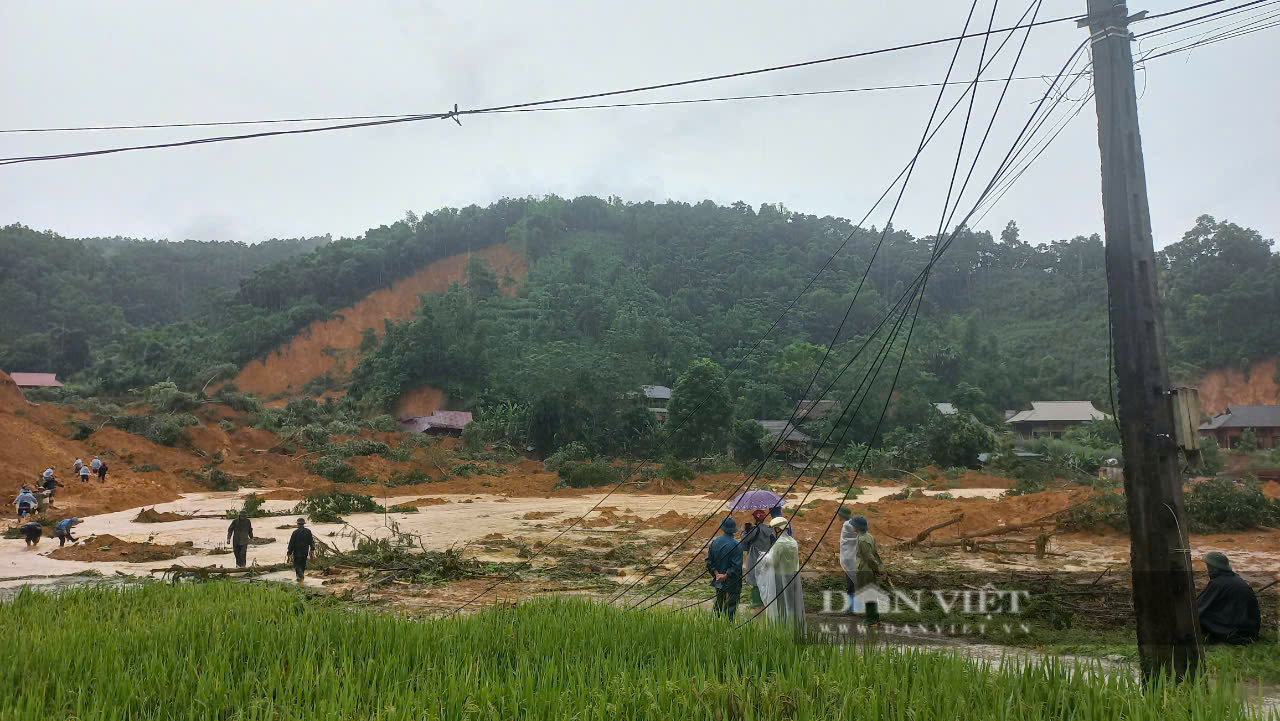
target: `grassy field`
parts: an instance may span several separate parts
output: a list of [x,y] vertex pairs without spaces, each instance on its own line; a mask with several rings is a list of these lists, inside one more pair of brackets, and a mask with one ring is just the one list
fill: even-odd
[[739,630],[704,613],[628,612],[574,599],[548,599],[444,621],[413,621],[270,585],[216,582],[176,586],[150,584],[131,589],[79,588],[55,595],[26,591],[0,607],[0,644],[4,659],[0,719],[305,719],[309,721],[377,719],[966,719],[1203,719],[1217,721],[1245,717],[1228,689],[1197,684],[1142,694],[1131,680],[1070,671],[1052,663],[999,671],[957,658],[914,651],[847,651],[827,646],[797,644],[777,630],[753,624]]

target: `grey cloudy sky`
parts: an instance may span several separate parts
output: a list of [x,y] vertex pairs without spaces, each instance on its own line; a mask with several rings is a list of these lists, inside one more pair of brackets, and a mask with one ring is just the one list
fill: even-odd
[[[969,6],[961,2],[590,2],[347,2],[6,2],[0,4],[4,128],[439,111],[579,94],[835,55],[959,33]],[[0,167],[0,223],[17,222],[66,234],[257,241],[272,237],[351,235],[415,212],[527,195],[617,195],[629,200],[782,202],[794,211],[859,218],[913,153],[937,90],[930,88],[705,105],[472,116],[459,126],[443,121]],[[1271,74],[1280,59],[1276,28],[1155,61],[1139,79],[1141,119],[1157,245],[1173,242],[1204,212],[1249,225],[1274,238],[1280,228],[1280,111]],[[1091,103],[978,227],[997,231],[1012,217],[1031,243],[1101,231],[1095,116]],[[935,47],[635,96],[639,100],[815,90],[942,80],[953,46]],[[227,128],[0,135],[0,156],[11,157],[224,134]],[[920,166],[895,224],[921,236],[935,231],[959,133],[944,129]],[[983,185],[1046,85],[1035,79],[1012,87],[974,184]],[[1054,74],[1085,35],[1071,22],[1033,31],[1018,74]],[[1082,13],[1084,0],[1045,0],[1041,18]],[[1192,0],[1130,2],[1130,10],[1167,11]],[[974,40],[956,70],[963,79],[974,74],[979,44]],[[1005,2],[997,26],[1013,24],[1026,6]],[[989,112],[1000,86],[987,83],[976,106]],[[1020,35],[991,69],[1006,72]],[[991,0],[982,0],[973,27],[985,26]],[[1143,49],[1208,28],[1144,42]]]

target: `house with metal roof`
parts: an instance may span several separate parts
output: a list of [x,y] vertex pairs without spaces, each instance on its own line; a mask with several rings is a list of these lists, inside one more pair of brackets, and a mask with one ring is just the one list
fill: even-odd
[[436,411],[429,415],[405,417],[398,420],[403,431],[433,434],[447,434],[452,435],[459,434],[472,419],[473,413],[465,411]]
[[55,373],[34,373],[14,372],[9,374],[15,384],[21,388],[54,387],[63,387],[64,384],[58,381]]
[[668,406],[672,396],[672,389],[666,386],[654,385],[642,385],[641,387],[646,399],[646,405],[654,414],[657,421],[661,422],[666,420],[668,413]]
[[802,400],[797,403],[795,415],[800,424],[820,420],[827,416],[831,411],[836,410],[839,406],[838,401],[832,400]]
[[783,420],[758,420],[757,422],[764,428],[767,439],[772,443],[777,443],[780,437],[782,441],[778,445],[776,455],[786,458],[805,455],[813,439],[801,431],[789,421]]
[[1087,423],[1093,420],[1110,418],[1109,415],[1095,408],[1091,401],[1032,401],[1032,409],[1019,411],[1004,422],[1010,426],[1017,436],[1022,439],[1029,439],[1037,437],[1060,437],[1070,429]]
[[1246,428],[1252,428],[1257,438],[1259,448],[1280,448],[1280,405],[1229,405],[1226,412],[1213,417],[1210,421],[1199,426],[1199,431],[1202,436],[1214,438],[1220,447],[1231,448],[1238,448],[1240,437]]

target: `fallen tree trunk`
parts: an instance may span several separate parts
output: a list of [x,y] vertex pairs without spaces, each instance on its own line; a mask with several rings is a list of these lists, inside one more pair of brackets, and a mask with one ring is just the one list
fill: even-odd
[[250,573],[262,573],[286,570],[293,568],[292,564],[282,563],[242,568],[215,566],[186,566],[174,565],[167,568],[150,569],[149,573],[160,573],[164,574],[173,573],[191,574],[224,575]]
[[909,548],[917,545],[925,541],[932,532],[959,522],[964,518],[964,513],[960,513],[948,520],[934,525],[927,528],[918,533],[915,537],[900,544],[898,548]]

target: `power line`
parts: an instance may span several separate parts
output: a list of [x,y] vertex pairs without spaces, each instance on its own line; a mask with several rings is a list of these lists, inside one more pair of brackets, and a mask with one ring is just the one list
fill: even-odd
[[[946,83],[942,83],[943,91],[939,93],[939,97],[929,121],[926,127],[925,136],[917,150],[915,155],[906,168],[904,168],[884,192],[859,223],[855,225],[853,230],[846,236],[841,244],[831,256],[827,260],[805,287],[791,302],[783,311],[765,334],[760,337],[747,355],[736,365],[729,375],[730,376],[738,370],[745,361],[749,359],[767,336],[773,331],[785,316],[812,286],[835,258],[839,254],[852,238],[862,223],[866,221],[897,183],[905,174],[907,179],[903,181],[902,191],[905,192],[906,184],[909,180],[911,172],[914,168],[917,161],[924,148],[933,138],[946,120],[969,92],[976,92],[976,85],[972,83],[968,83],[967,89],[963,92],[944,117],[942,122],[931,134],[929,131],[937,112],[938,107],[945,92]],[[544,544],[538,552],[518,566],[506,575],[500,578],[493,583],[474,597],[470,599],[448,614],[451,616],[459,612],[485,595],[501,584],[513,577],[522,568],[528,565],[535,558],[543,553],[548,547],[556,542],[566,533],[583,520],[592,512],[593,512],[627,482],[638,464],[633,464],[632,466],[619,482],[611,489],[584,514],[573,523],[551,539],[548,543]],[[1003,48],[1012,36],[1010,32],[1002,42],[996,52],[992,54],[991,62],[994,62],[996,56]],[[754,477],[758,476],[759,472],[763,469],[764,461],[762,461],[760,465],[753,474],[747,477],[737,488],[741,488],[744,483]],[[774,451],[786,440],[787,434],[784,428],[784,432],[780,434],[777,441],[774,446]],[[844,324],[843,320],[841,324],[841,329],[837,329],[836,336],[832,341],[832,345],[828,347],[827,355],[829,355]],[[863,276],[863,282],[869,273],[872,261],[874,263],[874,253],[871,261],[869,261],[867,269]],[[820,372],[821,366],[819,368],[810,382],[810,388]],[[1026,18],[1030,10],[1030,5],[1027,11],[1023,13],[1019,22]],[[633,585],[647,576],[648,571],[638,579],[630,585]],[[853,306],[852,302],[845,316],[846,321]],[[796,421],[796,414],[797,408],[792,415],[792,421]],[[885,235],[883,232],[879,243],[884,243]],[[898,202],[901,203],[902,193],[899,194]],[[631,586],[624,588],[622,593],[625,593]],[[969,24],[966,21],[965,30],[966,32]],[[946,80],[950,79],[950,72],[949,70]],[[807,416],[812,409],[811,407],[805,414]],[[990,34],[995,34],[990,32],[985,36],[990,38]],[[955,59],[953,56],[952,64],[954,65]],[[894,209],[896,212],[897,204],[895,203]],[[859,283],[859,290],[861,289],[862,283]],[[855,293],[854,301],[856,301],[857,293]],[[886,233],[889,226],[886,225]],[[704,397],[703,404],[707,400]],[[699,529],[702,524],[698,524]],[[677,550],[673,548],[671,552]],[[824,364],[826,359],[824,355]],[[617,596],[613,598],[616,600]]]
[[[337,125],[214,137],[174,142],[120,147],[60,154],[8,158],[0,159],[0,165],[95,156],[141,150],[173,148],[286,135],[315,133],[438,119],[458,120],[461,116],[524,109],[694,85],[820,65],[954,42],[981,35],[974,34],[941,38],[836,56],[683,80],[658,83],[630,88],[467,110],[459,110],[456,103],[452,111],[348,123]],[[995,33],[1011,33],[1019,29],[1080,20],[1084,15],[1073,15],[1021,25],[999,29]]]
[[[994,187],[999,177],[1006,171],[1019,143],[1026,134],[1052,90],[1052,85],[1041,99],[1035,110],[1024,125],[1014,143],[1001,162],[992,178],[979,196],[978,200],[952,232],[945,245],[939,242],[935,246],[934,256],[926,267],[920,286],[919,292],[916,296],[916,307],[908,334],[895,372],[895,376],[872,438],[872,443],[878,433],[888,408],[889,402],[899,379],[919,311],[925,287],[932,267],[958,235],[968,221],[977,211],[980,203]],[[796,572],[783,588],[778,590],[778,597],[786,590],[815,554],[828,533],[838,515],[834,513],[826,528]],[[1074,62],[1075,58],[1087,44],[1088,39],[1080,44],[1064,66],[1061,72],[1065,73],[1070,64]],[[868,444],[855,475],[854,483],[860,474],[871,449],[871,444]],[[841,501],[840,505],[846,502],[853,486],[852,482]],[[756,615],[764,612],[763,607]],[[751,620],[749,618],[743,625]]]
[[[574,105],[490,111],[484,114],[534,112],[545,112],[569,110],[618,109],[803,97],[930,88],[941,87],[944,83],[929,82],[806,91],[771,93],[623,103]],[[222,121],[56,127],[0,129],[0,134],[74,132],[231,126],[390,119],[426,117],[425,113],[397,113],[392,114],[328,116]],[[1020,81],[1047,80],[1050,76],[1046,74],[1020,76],[1013,79]],[[1003,82],[1004,78],[981,79],[980,83]],[[969,85],[970,80],[945,83],[950,85]]]
[[[875,250],[861,279],[858,286],[858,291],[860,291],[865,280],[878,253],[886,238],[893,219],[901,203],[906,191],[908,183],[911,177],[909,172],[900,189],[897,198],[886,222],[880,238]],[[858,293],[856,291],[854,296],[850,303],[842,320],[818,367],[815,371],[805,391],[805,397],[807,398],[822,369],[830,355],[839,336],[857,301]],[[945,88],[939,93],[925,127],[916,153],[908,167],[912,172],[924,147],[932,137],[931,130],[943,98],[945,94]],[[678,577],[693,561],[701,550],[701,548],[690,558],[684,565],[644,598],[637,602],[634,606],[639,606],[647,601],[659,592]],[[979,61],[979,66],[974,80],[979,79],[990,63],[984,63],[985,59],[986,44],[991,34],[991,25],[994,21],[994,9],[993,7],[992,23],[989,23],[988,31],[984,36],[983,55]],[[963,46],[963,41],[957,44],[952,58],[948,67],[944,83],[950,80],[951,75],[954,70],[960,51]],[[865,344],[831,383],[823,392],[820,396],[825,397],[825,396],[848,368],[857,358],[865,348],[867,344]],[[967,30],[977,6],[978,0],[974,0],[968,15],[962,35],[967,33]],[[970,89],[974,94],[970,96],[969,115],[972,111],[974,98],[976,97],[976,83],[969,83],[969,90],[965,91],[968,93]],[[756,473],[744,480],[744,484],[750,481],[752,486],[763,466],[762,462],[760,469],[757,469]],[[790,426],[784,426],[783,432],[779,434],[779,442],[774,446],[775,450],[785,437],[785,435]],[[1009,35],[992,56],[992,63],[997,54],[1003,49],[1008,40],[1013,35]],[[1033,6],[1029,4],[1027,9],[1023,14],[1019,21],[1027,16]],[[672,552],[681,547],[693,534],[691,533],[688,537],[674,548]],[[793,413],[789,423],[795,422],[796,413],[799,409],[798,405],[796,409]],[[708,519],[704,519],[694,530],[694,533],[703,526]],[[675,594],[670,594],[657,602],[660,603]],[[957,105],[964,100],[964,93],[957,101]],[[941,122],[945,123],[946,118],[950,116],[951,112],[950,110]],[[968,116],[967,114],[965,124],[966,130],[968,125]],[[806,414],[815,407],[811,405]],[[716,510],[723,506],[723,501]],[[795,483],[793,482],[790,487],[794,487]],[[1011,76],[1015,70],[1011,70]],[[869,337],[867,343],[871,342]],[[676,591],[681,590],[689,584]],[[739,484],[740,489],[743,484]],[[669,553],[663,560],[671,554]],[[624,593],[628,589],[624,589]],[[790,488],[786,491],[789,492]]]

